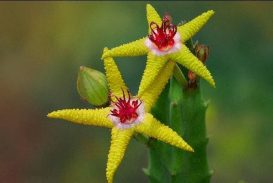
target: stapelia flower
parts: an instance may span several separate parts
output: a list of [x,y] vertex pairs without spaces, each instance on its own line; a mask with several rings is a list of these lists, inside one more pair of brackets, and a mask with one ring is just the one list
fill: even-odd
[[195,18],[189,22],[179,26],[172,24],[170,16],[164,16],[162,20],[154,8],[149,4],[147,4],[147,18],[149,29],[149,35],[145,37],[140,39],[114,48],[105,53],[102,58],[111,56],[112,57],[135,56],[147,55],[147,64],[142,78],[146,81],[141,82],[140,89],[140,93],[144,92],[144,91],[157,76],[163,68],[167,61],[174,61],[182,65],[206,80],[213,86],[215,87],[215,83],[212,76],[205,66],[197,57],[192,54],[190,50],[186,47],[185,42],[198,32],[214,13],[213,10],[208,11]]
[[111,128],[111,142],[106,171],[106,175],[108,183],[112,183],[114,174],[124,155],[127,146],[134,132],[143,134],[147,136],[152,137],[182,149],[189,151],[194,151],[177,133],[170,128],[156,120],[149,111],[166,84],[171,74],[175,64],[174,62],[168,62],[162,71],[160,75],[157,76],[156,81],[151,84],[144,93],[140,95],[132,96],[124,82],[116,64],[112,57],[104,57],[104,64],[108,83],[111,94],[111,104],[109,107],[98,109],[67,109],[55,111],[48,114],[48,117],[62,119],[81,124],[88,125],[92,125]]

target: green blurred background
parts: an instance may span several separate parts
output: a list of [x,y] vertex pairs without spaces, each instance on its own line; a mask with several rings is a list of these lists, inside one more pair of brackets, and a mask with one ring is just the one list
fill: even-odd
[[[100,59],[102,51],[105,46],[110,48],[146,35],[147,29],[145,10],[145,2],[21,2],[7,3],[1,2],[0,7],[0,74],[1,78],[0,103],[0,182],[40,183],[44,182],[81,183],[105,183],[105,169],[110,137],[109,129],[77,125],[58,120],[47,119],[46,114],[52,110],[66,108],[86,108],[91,107],[79,98],[76,89],[77,72],[82,64],[103,71],[103,65]],[[211,52],[207,65],[216,80],[217,88],[212,90],[204,81],[202,87],[205,98],[211,101],[207,116],[208,134],[210,138],[208,149],[210,167],[215,171],[211,182],[254,182],[269,183],[273,181],[273,132],[273,59],[272,43],[273,39],[273,2],[151,2],[160,14],[170,13],[176,23],[185,20],[189,20],[207,10],[212,9],[217,12],[210,22],[193,38],[210,46]],[[114,182],[146,183],[148,181],[141,169],[147,165],[147,148],[132,139],[124,160],[118,170]],[[145,57],[116,59],[126,81],[134,93],[136,91],[145,65]]]

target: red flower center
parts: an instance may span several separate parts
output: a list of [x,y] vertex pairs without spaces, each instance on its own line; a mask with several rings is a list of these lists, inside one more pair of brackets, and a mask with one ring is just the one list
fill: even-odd
[[125,124],[125,123],[129,124],[133,122],[138,116],[137,110],[139,106],[140,106],[142,102],[140,100],[136,99],[131,99],[131,97],[129,91],[127,91],[128,95],[128,99],[126,99],[124,91],[122,89],[123,95],[123,97],[118,98],[120,97],[113,96],[116,98],[116,102],[111,100],[115,107],[115,108],[111,110],[111,115],[119,118],[121,123]]
[[149,39],[157,46],[159,50],[164,51],[169,50],[173,46],[175,42],[174,39],[173,39],[177,31],[177,29],[176,25],[172,24],[171,23],[170,19],[168,16],[164,16],[162,22],[161,27],[159,27],[159,25],[154,22],[152,22],[150,23],[150,27],[152,32],[149,36]]

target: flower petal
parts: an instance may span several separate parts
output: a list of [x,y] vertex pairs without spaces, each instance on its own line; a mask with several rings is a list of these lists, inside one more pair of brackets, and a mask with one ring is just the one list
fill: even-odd
[[156,101],[158,97],[164,88],[167,83],[173,72],[174,66],[175,66],[175,62],[171,61],[168,61],[168,62],[160,72],[156,78],[151,84],[142,94],[139,98],[144,101],[145,109],[146,112],[149,112],[151,108]]
[[108,116],[110,112],[110,108],[108,106],[107,108],[95,109],[66,109],[54,111],[48,114],[47,117],[52,118],[63,119],[72,122],[80,124],[89,125],[99,126],[104,127],[112,128],[113,127],[113,123],[106,117]]
[[123,158],[126,148],[134,132],[134,130],[132,129],[119,129],[115,127],[112,129],[111,138],[111,143],[110,150],[108,156],[107,166],[106,171],[106,175],[108,183],[112,183],[114,174],[120,163]]
[[135,131],[157,139],[164,142],[177,147],[181,149],[193,152],[193,150],[177,133],[167,126],[161,123],[154,118],[150,113],[146,113],[145,116],[144,120],[142,123],[135,127]]
[[152,5],[148,4],[146,6],[147,19],[148,23],[148,30],[149,34],[151,32],[150,25],[151,22],[154,22],[160,26],[162,22],[160,17],[159,15]]
[[145,44],[145,41],[147,37],[145,37],[138,40],[113,48],[112,49],[108,51],[103,53],[102,59],[106,57],[120,57],[137,56],[141,56],[147,54],[149,50],[148,49]]
[[[117,66],[113,58],[111,57],[106,57],[104,60],[104,67],[106,72],[107,82],[108,80],[108,85],[110,89],[111,93],[118,97],[121,97],[123,93],[122,94],[122,90],[126,91],[128,89],[125,83]],[[104,52],[107,52],[107,48],[106,49],[105,47]]]
[[208,81],[213,87],[215,87],[215,83],[213,78],[211,75],[211,74],[204,64],[195,56],[194,56],[188,48],[183,44],[182,43],[182,47],[180,51],[175,53],[170,54],[170,59],[179,63],[196,74]]
[[145,69],[142,78],[139,88],[138,92],[138,96],[142,95],[145,89],[154,81],[158,74],[160,74],[161,69],[162,69],[167,62],[167,57],[165,56],[157,56],[149,52],[147,58],[146,68]]
[[189,22],[185,23],[185,24],[178,27],[178,32],[180,33],[182,40],[182,42],[184,42],[186,41],[196,34],[206,23],[214,13],[213,9],[208,11],[200,15]]

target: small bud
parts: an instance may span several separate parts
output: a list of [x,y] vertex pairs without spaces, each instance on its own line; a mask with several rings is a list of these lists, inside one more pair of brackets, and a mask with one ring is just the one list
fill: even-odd
[[203,44],[197,44],[195,47],[195,52],[198,59],[204,63],[205,63],[208,57],[209,53],[209,47]]
[[[203,44],[199,44],[198,41],[193,45],[193,46],[195,50],[194,49],[197,58],[205,64],[206,61],[208,57],[209,51],[209,47]],[[196,88],[198,83],[198,76],[194,73],[192,71],[188,71],[188,87],[191,88]]]
[[188,74],[188,79],[191,81],[195,81],[196,79],[196,74],[191,71],[189,71]]
[[191,71],[188,71],[188,80],[189,78],[188,83],[188,87],[191,88],[196,88],[197,84],[197,78],[196,74]]
[[106,78],[106,76],[102,73],[96,70],[87,67],[81,66],[78,74],[77,83],[77,88],[78,92],[82,99],[83,99],[87,101],[91,104],[95,106],[101,106],[107,103],[109,94]]

